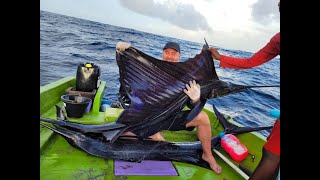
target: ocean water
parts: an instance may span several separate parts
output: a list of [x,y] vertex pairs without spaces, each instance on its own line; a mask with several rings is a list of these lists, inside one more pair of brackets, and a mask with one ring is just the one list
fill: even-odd
[[[186,61],[188,58],[193,57],[201,51],[203,44],[165,36],[143,32],[137,30],[66,16],[44,11],[40,11],[40,87],[67,76],[76,76],[77,66],[81,63],[91,62],[99,66],[101,70],[101,79],[107,81],[107,86],[105,90],[105,98],[112,102],[117,100],[117,95],[119,87],[119,70],[115,58],[115,46],[117,42],[122,41],[128,42],[140,50],[160,60],[161,58],[162,49],[166,42],[171,41],[175,41],[179,43],[181,48],[181,61]],[[226,96],[208,100],[207,103],[214,104],[221,113],[227,114],[240,124],[253,127],[260,126],[272,126],[276,119],[268,114],[273,109],[280,109],[280,87],[274,87],[272,88],[257,88]],[[280,61],[279,56],[264,64],[254,68],[243,70],[228,69],[219,67],[219,61],[214,61],[218,76],[221,80],[238,84],[249,85],[280,85]],[[250,57],[253,53],[238,50],[228,49],[221,47],[216,47],[221,54],[239,57]],[[268,136],[271,130],[257,131],[264,136]]]

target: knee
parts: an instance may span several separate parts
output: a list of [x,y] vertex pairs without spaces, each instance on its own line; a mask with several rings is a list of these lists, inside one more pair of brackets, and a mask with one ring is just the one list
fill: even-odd
[[200,123],[200,124],[205,125],[210,125],[210,121],[208,116],[205,112],[201,111],[198,115],[197,117]]
[[190,127],[193,126],[191,127],[206,126],[210,126],[210,121],[208,116],[205,112],[201,111],[192,121],[186,124],[186,127]]

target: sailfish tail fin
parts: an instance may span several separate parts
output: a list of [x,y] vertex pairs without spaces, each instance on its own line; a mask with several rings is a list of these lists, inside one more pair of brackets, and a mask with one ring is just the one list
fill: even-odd
[[229,122],[216,108],[212,103],[212,105],[213,109],[216,116],[219,121],[222,125],[224,129],[225,132],[231,134],[239,134],[248,132],[264,130],[269,129],[271,129],[273,126],[254,127],[240,127]]

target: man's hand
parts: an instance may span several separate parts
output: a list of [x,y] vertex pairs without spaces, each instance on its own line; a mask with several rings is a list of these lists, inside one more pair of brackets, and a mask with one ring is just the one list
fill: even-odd
[[221,56],[217,50],[216,48],[208,48],[208,50],[210,50],[212,54],[213,59],[220,60]]
[[190,81],[189,84],[186,84],[186,89],[184,89],[184,92],[189,96],[192,101],[192,103],[197,103],[195,102],[199,101],[200,97],[200,93],[201,93],[200,89],[200,85],[196,83],[196,81],[194,80],[192,81]]
[[130,46],[131,48],[131,44],[130,43],[122,42],[121,41],[116,44],[116,49],[118,52],[122,52],[129,48]]

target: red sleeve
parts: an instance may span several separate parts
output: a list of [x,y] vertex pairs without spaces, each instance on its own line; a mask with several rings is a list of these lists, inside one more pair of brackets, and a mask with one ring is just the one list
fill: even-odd
[[238,58],[222,55],[221,54],[220,65],[221,67],[239,69],[246,69],[261,65],[262,64],[272,59],[278,55],[280,55],[280,32],[273,36],[267,45],[261,49],[251,57],[249,58]]

